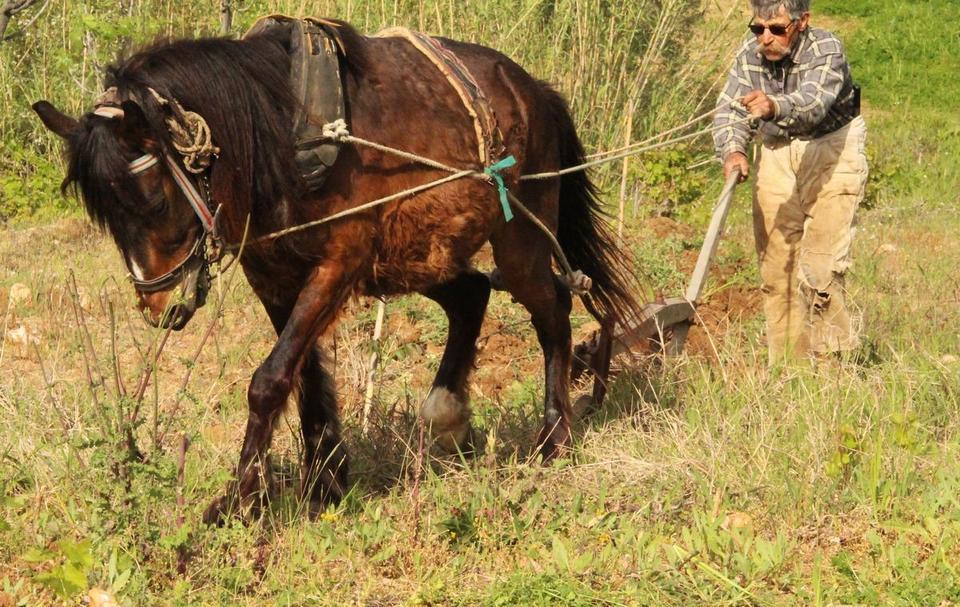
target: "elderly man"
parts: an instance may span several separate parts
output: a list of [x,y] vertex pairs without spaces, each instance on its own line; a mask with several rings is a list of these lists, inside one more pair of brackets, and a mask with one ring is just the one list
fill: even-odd
[[[828,31],[810,27],[810,0],[750,0],[753,10],[749,39],[739,50],[717,108],[715,141],[717,152],[723,162],[725,176],[738,169],[744,181],[751,170],[746,147],[758,132],[761,139],[754,196],[754,228],[765,302],[768,345],[771,361],[795,355],[823,355],[851,350],[858,346],[858,319],[849,311],[844,276],[850,265],[855,212],[864,195],[868,171],[865,149],[866,128],[859,109],[859,90],[853,83],[842,43]],[[741,120],[747,112],[761,121],[752,125]]]

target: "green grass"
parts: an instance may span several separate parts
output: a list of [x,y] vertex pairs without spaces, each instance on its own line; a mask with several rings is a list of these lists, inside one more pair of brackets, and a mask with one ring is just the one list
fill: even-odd
[[949,108],[956,106],[956,75],[960,50],[960,33],[949,31],[934,33],[937,24],[956,22],[960,17],[960,4],[946,0],[923,0],[907,3],[850,0],[846,2],[824,3],[824,13],[842,21],[841,33],[848,32],[847,47],[855,77],[861,85],[871,128],[875,199],[883,206],[902,206],[902,199],[924,195],[924,206],[932,205],[948,210],[956,208],[958,197],[955,185],[960,177],[960,116]]
[[890,110],[899,109],[921,108],[939,113],[956,101],[948,84],[955,75],[960,35],[956,31],[937,30],[936,24],[955,23],[960,17],[960,5],[948,0],[919,0],[909,3],[879,2],[875,0],[848,0],[844,2],[824,2],[815,8],[827,16],[849,20],[854,26],[846,44],[857,79],[864,88],[865,96],[871,103]]
[[[150,362],[149,347],[158,336],[137,318],[114,246],[78,219],[29,219],[34,225],[0,231],[0,329],[33,335],[34,345],[0,341],[0,605],[74,604],[94,586],[109,590],[124,605],[842,605],[956,605],[960,601],[960,317],[957,117],[949,103],[960,93],[949,67],[960,51],[956,34],[926,35],[958,20],[953,1],[819,0],[814,5],[845,40],[857,79],[864,85],[873,173],[870,207],[861,212],[852,295],[863,310],[865,347],[856,359],[829,366],[767,369],[757,314],[714,324],[706,354],[687,355],[664,366],[641,360],[615,382],[604,410],[578,424],[575,456],[546,469],[533,462],[530,445],[538,427],[541,363],[525,313],[499,293],[492,300],[472,389],[478,425],[486,435],[486,453],[475,461],[429,460],[420,468],[415,412],[439,360],[444,331],[438,308],[415,296],[391,301],[382,352],[384,361],[370,435],[361,435],[360,414],[374,311],[366,301],[353,304],[336,334],[338,379],[356,486],[342,505],[310,521],[294,497],[300,448],[295,414],[279,423],[273,458],[281,489],[262,521],[216,529],[199,526],[200,511],[221,490],[236,457],[246,413],[246,381],[273,344],[268,322],[245,284],[221,285],[227,302],[221,319],[207,305],[185,332],[170,337],[133,429],[146,461],[132,460],[123,447],[132,398],[118,396],[117,376],[129,394]],[[684,284],[680,268],[695,247],[719,177],[713,167],[663,195],[704,192],[676,208],[678,216],[695,224],[662,239],[651,236],[645,202],[626,233],[653,288],[671,294]],[[744,285],[755,286],[747,188],[743,188],[710,285],[708,309]],[[34,194],[53,190],[58,167],[37,161],[37,150],[17,157],[19,183]],[[1,119],[7,141],[50,146],[18,106]],[[9,62],[0,67],[5,100],[55,84],[13,79]],[[444,22],[485,36],[497,28],[439,6]],[[614,147],[623,136],[593,117],[589,145]],[[375,21],[392,6],[355,2],[352,16]],[[84,360],[94,360],[106,381],[89,386]],[[208,323],[218,323],[210,344],[190,360]],[[10,303],[10,287],[18,282],[30,289],[27,298]],[[178,448],[189,437],[182,483],[178,477]],[[529,3],[521,23],[555,4]],[[67,204],[41,197],[57,216]],[[184,393],[177,392],[188,369],[194,373]],[[685,179],[666,161],[668,179]],[[73,304],[82,306],[85,320],[78,324]]]

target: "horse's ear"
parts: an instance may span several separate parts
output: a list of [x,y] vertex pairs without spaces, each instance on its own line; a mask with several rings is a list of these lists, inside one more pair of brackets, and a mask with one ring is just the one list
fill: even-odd
[[123,118],[122,127],[131,140],[138,141],[142,141],[149,138],[150,132],[149,123],[140,105],[134,101],[127,100],[122,102]]
[[32,107],[47,128],[62,138],[66,138],[77,129],[78,124],[77,120],[61,112],[48,102],[43,100],[34,103]]

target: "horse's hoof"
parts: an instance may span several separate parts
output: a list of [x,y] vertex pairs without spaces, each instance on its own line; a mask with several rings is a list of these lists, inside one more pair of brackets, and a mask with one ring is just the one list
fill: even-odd
[[599,406],[594,399],[592,394],[584,394],[577,398],[572,407],[574,418],[581,419],[588,417],[595,413],[599,410]]
[[547,466],[552,465],[554,461],[570,456],[572,452],[571,446],[549,445],[541,445],[540,452],[542,465]]
[[472,425],[468,424],[455,436],[451,433],[435,436],[433,450],[438,457],[462,457],[466,459],[475,459],[483,454],[486,442],[485,435],[475,430]]
[[444,453],[451,454],[466,451],[471,441],[470,411],[465,397],[457,394],[441,386],[434,386],[421,408],[421,416],[432,435],[434,448]]
[[554,460],[569,456],[572,452],[572,437],[569,428],[556,426],[549,430],[545,428],[542,432],[538,443],[543,465],[550,465]]
[[339,504],[346,495],[348,488],[347,467],[345,463],[336,470],[324,469],[320,473],[306,479],[301,484],[301,495],[310,502],[311,519],[314,512],[323,512],[327,506]]
[[433,437],[433,452],[438,456],[463,456],[469,460],[483,454],[485,444],[484,435],[478,432],[469,423],[454,432],[437,433]]
[[205,510],[202,521],[207,525],[222,526],[231,519],[235,518],[246,524],[258,519],[268,506],[269,500],[269,490],[250,491],[242,496],[235,483],[231,483],[224,495],[217,498]]
[[345,465],[336,472],[325,470],[321,472],[311,486],[302,486],[303,496],[306,502],[306,511],[308,519],[312,521],[323,520],[323,515],[329,511],[330,507],[337,507],[345,497],[348,489],[346,469]]

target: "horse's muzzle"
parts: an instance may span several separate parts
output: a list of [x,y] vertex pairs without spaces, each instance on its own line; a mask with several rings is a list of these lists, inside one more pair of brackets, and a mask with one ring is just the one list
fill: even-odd
[[140,310],[145,322],[152,326],[165,329],[169,328],[175,331],[179,331],[184,328],[195,313],[195,308],[181,304],[177,304],[168,308],[159,319],[155,317],[146,309]]
[[162,314],[156,315],[147,307],[140,309],[144,320],[151,326],[178,331],[184,328],[195,313],[205,303],[210,281],[207,265],[201,261],[201,263],[191,264],[186,268],[183,274],[178,295],[171,292],[171,296],[178,297],[176,303],[168,304]]

